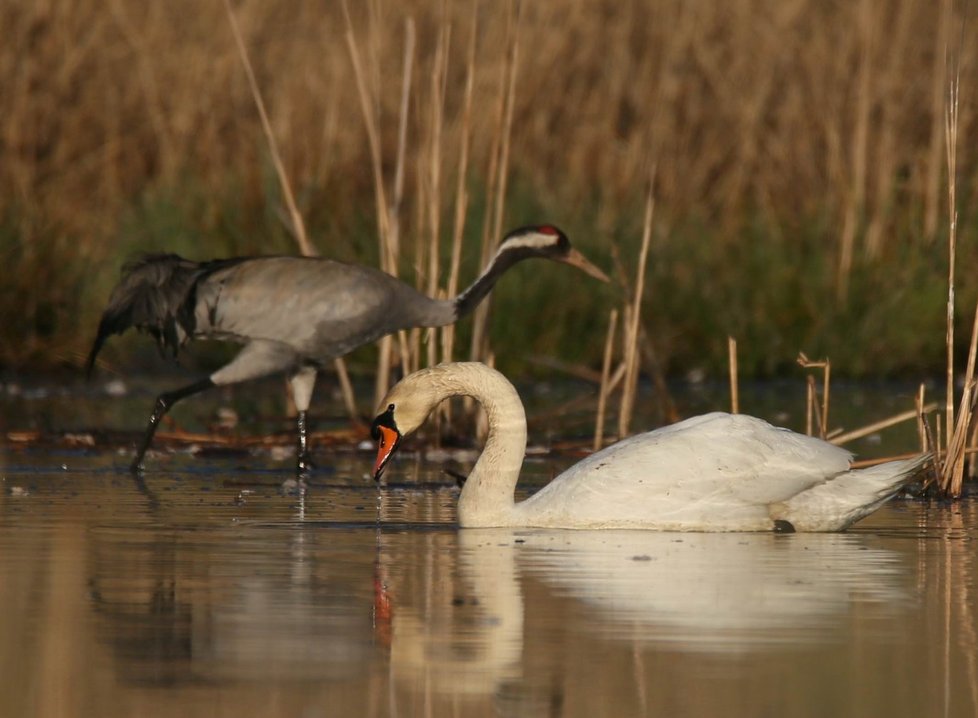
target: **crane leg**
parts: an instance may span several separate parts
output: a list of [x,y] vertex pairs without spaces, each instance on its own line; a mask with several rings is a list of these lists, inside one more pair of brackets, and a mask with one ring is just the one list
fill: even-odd
[[289,378],[297,411],[297,430],[298,434],[297,453],[297,474],[302,475],[308,475],[314,468],[308,447],[307,414],[310,405],[316,378],[316,369],[309,367],[303,367]]
[[297,473],[301,475],[306,475],[312,472],[315,468],[312,462],[308,448],[307,427],[307,411],[299,411],[297,419],[298,440],[297,447]]
[[215,386],[214,382],[208,378],[185,387],[159,395],[142,440],[138,448],[130,468],[133,473],[141,471],[143,467],[143,458],[151,443],[159,423],[163,417],[177,401],[191,395],[198,393]]

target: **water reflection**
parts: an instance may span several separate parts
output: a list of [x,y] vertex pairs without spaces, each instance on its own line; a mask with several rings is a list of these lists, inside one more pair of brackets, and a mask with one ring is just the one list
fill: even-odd
[[[420,694],[456,701],[482,692],[501,713],[576,715],[689,714],[755,715],[776,705],[778,715],[828,715],[855,704],[865,706],[851,715],[973,715],[978,702],[974,631],[976,606],[969,600],[975,585],[973,560],[957,556],[959,583],[941,585],[925,576],[913,550],[934,543],[933,524],[922,532],[885,527],[895,538],[881,540],[871,526],[856,535],[739,535],[517,530],[469,530],[435,537],[385,536],[380,554],[391,566],[392,635],[391,672],[405,701]],[[917,692],[892,683],[895,675],[913,677]],[[937,591],[957,596],[954,606],[942,604]],[[938,611],[948,619],[944,631],[933,624]],[[925,664],[944,653],[944,670]],[[425,555],[423,571],[408,557]],[[702,692],[703,681],[715,685],[713,694]],[[588,710],[568,709],[568,704],[592,706]],[[600,707],[599,695],[611,703]]]
[[264,681],[271,680],[346,679],[370,661],[373,648],[371,615],[368,609],[369,588],[361,580],[370,571],[370,557],[345,559],[341,548],[349,536],[332,535],[332,548],[339,552],[331,566],[326,564],[317,546],[308,546],[311,537],[304,531],[271,532],[258,541],[246,533],[216,543],[200,538],[184,538],[167,531],[135,543],[126,532],[101,531],[94,537],[90,596],[96,617],[95,631],[110,644],[121,676],[126,680],[164,683],[205,680]]
[[735,535],[456,529],[451,523],[452,492],[436,488],[390,490],[380,503],[385,521],[376,524],[378,497],[369,487],[318,487],[300,501],[278,494],[276,478],[148,475],[153,501],[130,482],[92,467],[92,472],[23,476],[8,472],[0,503],[0,611],[6,626],[0,645],[0,715],[199,716],[391,715],[784,715],[974,715],[978,706],[978,599],[974,550],[978,505],[896,504],[845,535]]
[[[873,604],[874,614],[906,611],[909,604],[906,565],[896,552],[871,546],[861,538],[843,535],[695,534],[683,535],[636,532],[519,533],[513,537],[525,575],[540,579],[560,593],[580,600],[595,612],[593,618],[604,634],[644,641],[664,642],[679,650],[744,651],[766,646],[830,641],[839,616],[856,609],[857,604]],[[492,540],[472,549],[479,552],[499,550]],[[464,546],[480,540],[466,531],[459,537]]]

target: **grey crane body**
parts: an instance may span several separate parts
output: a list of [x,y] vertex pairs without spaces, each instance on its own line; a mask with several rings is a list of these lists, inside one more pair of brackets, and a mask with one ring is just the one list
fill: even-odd
[[214,386],[229,385],[281,372],[289,376],[298,413],[298,468],[301,473],[310,468],[306,435],[306,415],[311,399],[317,371],[356,348],[404,328],[445,326],[472,311],[488,294],[498,277],[515,263],[533,257],[549,258],[576,266],[594,277],[607,281],[605,275],[571,247],[564,233],[547,225],[510,231],[483,274],[458,297],[446,300],[432,299],[397,279],[374,268],[322,258],[280,256],[252,257],[193,262],[172,254],[145,255],[127,264],[102,316],[87,366],[89,374],[106,339],[133,326],[152,334],[162,348],[176,354],[182,345],[194,337],[224,340],[245,344],[235,358],[205,379],[159,396],[131,469],[138,470],[161,418],[176,401]]
[[433,300],[384,272],[368,267],[324,259],[293,257],[267,257],[249,259],[214,272],[196,285],[193,336],[249,343],[261,342],[277,345],[284,354],[292,354],[295,366],[310,364],[323,369],[335,358],[392,332],[418,326],[427,327],[448,325],[456,319],[454,302]]

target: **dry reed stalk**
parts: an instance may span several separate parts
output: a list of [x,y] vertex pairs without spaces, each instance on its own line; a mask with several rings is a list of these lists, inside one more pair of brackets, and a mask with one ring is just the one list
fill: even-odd
[[640,326],[639,336],[641,343],[641,350],[647,367],[652,376],[655,388],[656,396],[664,423],[673,423],[680,420],[680,415],[671,396],[666,378],[653,343],[644,326]]
[[[461,251],[468,201],[466,185],[471,135],[472,113],[472,104],[475,68],[475,51],[477,36],[477,20],[478,14],[473,6],[466,72],[466,76],[460,134],[459,158],[456,181],[455,206],[447,295],[451,297],[457,296],[461,259]],[[442,329],[442,361],[449,362],[453,360],[454,352],[455,327],[452,323]],[[450,403],[445,402],[446,411],[450,411]],[[450,419],[450,413],[445,415]]]
[[813,418],[821,426],[820,411],[817,401],[817,391],[814,378],[811,374],[806,377],[806,433],[809,437],[814,435]]
[[612,308],[609,317],[609,322],[603,356],[599,394],[595,425],[593,448],[595,452],[602,448],[604,433],[605,417],[609,392],[610,371],[613,357],[614,340],[617,327],[618,311]]
[[865,468],[894,461],[913,459],[920,457],[918,452],[908,452],[905,453],[869,459],[855,460],[850,463],[850,469],[856,469]]
[[[969,457],[974,455],[978,450],[978,422],[973,415],[971,423],[972,426],[969,439],[964,453]],[[978,462],[969,459],[966,466],[968,479],[972,479],[978,477]]]
[[923,412],[932,411],[937,408],[937,403],[935,402],[924,406],[898,413],[892,416],[851,431],[837,434],[829,439],[830,444],[841,445],[915,418],[918,422]]
[[[247,76],[251,93],[260,117],[262,126],[291,220],[290,227],[304,256],[316,256],[317,252],[309,240],[301,214],[298,209],[290,183],[282,161],[261,94],[235,15],[230,5],[230,0],[224,0],[224,4],[239,55]],[[359,420],[354,391],[343,358],[338,356],[333,362],[338,379],[345,407],[350,418],[355,421]],[[287,392],[289,406],[292,407],[292,392]]]
[[[515,99],[516,73],[518,67],[520,22],[522,5],[521,0],[517,0],[509,5],[506,61],[503,68],[503,77],[496,130],[493,137],[493,150],[490,159],[487,193],[487,206],[494,208],[487,215],[483,226],[482,247],[482,267],[486,264],[498,243],[506,197],[506,189],[509,170],[509,150],[511,141]],[[470,359],[477,360],[488,351],[486,335],[491,298],[487,298],[476,308],[473,319]]]
[[960,74],[956,67],[948,84],[948,93],[944,111],[944,144],[947,161],[948,228],[947,303],[947,394],[945,402],[945,414],[947,442],[945,459],[941,472],[941,489],[947,494],[958,496],[961,492],[961,483],[964,473],[964,447],[971,418],[971,384],[974,373],[974,358],[976,338],[978,338],[978,307],[975,308],[975,320],[972,331],[971,342],[964,388],[961,398],[961,413],[956,424],[954,420],[954,274],[957,251],[958,228],[957,187],[958,107]]
[[[442,133],[444,121],[444,108],[448,69],[448,56],[451,34],[451,25],[444,20],[439,35],[431,78],[431,105],[430,109],[431,135],[429,142],[428,183],[429,201],[427,207],[428,211],[429,241],[427,274],[429,296],[437,295],[440,269],[441,197]],[[433,340],[434,332],[432,330],[427,343],[427,359],[429,367],[437,363],[437,342]]]
[[924,200],[925,217],[924,222],[925,236],[932,239],[936,238],[940,211],[940,188],[942,180],[942,164],[941,149],[942,141],[946,144],[946,129],[940,118],[946,117],[945,91],[948,71],[947,50],[949,43],[952,13],[952,0],[941,0],[932,52],[933,62],[930,81],[926,85],[931,88],[930,104],[931,108],[931,116],[928,146],[926,154]]
[[[800,352],[797,361],[800,366],[807,369],[812,368],[821,368],[823,372],[822,401],[821,409],[815,401],[814,380],[809,374],[809,391],[808,395],[809,401],[813,406],[818,417],[819,431],[819,437],[825,440],[828,430],[828,423],[830,388],[830,379],[831,365],[829,360],[812,361],[802,352]],[[811,429],[809,421],[809,430]]]
[[653,164],[649,177],[643,225],[643,233],[638,263],[636,267],[635,289],[631,305],[631,312],[627,314],[626,341],[624,360],[626,368],[622,390],[619,414],[619,437],[623,438],[629,435],[629,429],[636,395],[639,364],[637,351],[641,310],[641,302],[643,295],[647,260],[651,241],[655,203],[654,187],[656,168]]
[[942,470],[942,446],[940,432],[941,422],[941,418],[938,413],[935,423],[937,428],[936,435],[925,413],[920,416],[923,423],[926,442],[929,447],[933,447],[932,452],[933,457],[931,464],[933,471],[932,475],[923,481],[925,490],[929,485],[933,483],[939,486],[943,484]]
[[[475,52],[478,34],[477,13],[473,2],[466,69],[466,75],[459,141],[459,156],[456,180],[454,221],[453,225],[448,283],[446,293],[448,297],[456,297],[458,292],[462,244],[468,204],[467,180],[472,128],[472,113],[475,70]],[[442,346],[442,362],[453,362],[456,328],[453,323],[442,328],[441,340]],[[452,423],[452,402],[442,402],[441,414],[446,422]]]
[[[397,156],[392,203],[388,205],[383,173],[379,120],[375,105],[371,100],[372,93],[368,87],[362,59],[346,0],[342,4],[346,27],[345,38],[352,64],[370,151],[378,225],[379,249],[382,270],[393,276],[398,276],[398,262],[400,250],[400,207],[403,197],[403,182],[407,136],[407,122],[415,40],[414,19],[408,18],[405,23],[405,50],[404,54]],[[389,334],[379,341],[378,364],[375,385],[375,404],[379,403],[389,388],[393,339]],[[408,367],[410,352],[407,334],[402,331],[397,334],[401,360],[404,368]]]
[[[616,4],[559,1],[526,5],[521,22],[522,55],[512,143],[512,171],[545,191],[544,206],[572,203],[598,186],[609,214],[620,214],[644,175],[642,146],[651,130],[660,167],[659,198],[681,222],[691,212],[737,224],[758,211],[763,218],[810,217],[834,207],[840,224],[853,192],[853,147],[863,66],[872,68],[866,187],[867,246],[918,219],[911,208],[924,207],[925,227],[937,228],[943,210],[942,105],[946,86],[943,49],[962,10],[958,2],[873,3],[873,64],[860,63],[865,43],[860,2],[838,4],[827,14],[823,3],[760,1],[764,23],[751,23],[741,7],[722,3],[694,12],[682,1]],[[127,35],[94,0],[80,0],[45,23],[29,0],[11,0],[0,7],[7,42],[0,49],[0,128],[7,149],[0,167],[0,206],[28,206],[23,237],[37,236],[30,218],[50,218],[70,236],[93,236],[77,250],[95,262],[109,262],[128,245],[94,238],[116,237],[121,204],[171,186],[167,178],[190,177],[207,202],[196,215],[210,221],[224,210],[229,182],[243,180],[242,208],[251,214],[265,202],[258,155],[266,155],[258,115],[239,111],[248,91],[231,42],[224,49],[202,30],[226,23],[224,3],[200,5],[184,0],[141,7],[133,0],[112,0],[137,23],[138,36]],[[344,42],[324,42],[324,36],[343,32],[342,3],[300,4],[287,13],[269,3],[233,3],[278,134],[289,133],[282,158],[293,182],[318,206],[325,205],[335,232],[350,231],[371,187],[358,179],[372,163],[362,128],[354,75]],[[382,120],[385,161],[392,171],[400,72],[387,72],[399,57],[405,17],[417,19],[417,64],[428,63],[436,46],[439,8],[455,22],[468,23],[473,3],[369,2],[350,6],[356,24],[369,13],[369,28],[357,29],[372,110]],[[495,119],[495,79],[504,60],[506,12],[482,12],[479,31],[485,46],[475,90],[471,166],[485,168]],[[975,86],[978,42],[962,47],[962,85]],[[968,101],[961,108],[961,136],[974,136],[978,115]],[[427,117],[413,107],[408,136],[418,137]],[[448,100],[459,96],[464,72],[449,76]],[[974,177],[975,158],[959,159],[961,177]],[[150,57],[156,78],[166,78],[165,92],[142,70]],[[461,43],[453,43],[451,63],[464,63]],[[797,33],[805,25],[826,28],[824,33]],[[527,61],[527,40],[533,37],[533,62]],[[961,191],[962,210],[974,200]],[[273,75],[275,68],[307,68]],[[892,214],[879,210],[887,200]]]
[[734,337],[728,335],[728,355],[729,375],[731,399],[731,413],[735,414],[739,414],[739,392],[738,377],[737,354],[737,343]]
[[400,208],[402,204],[405,172],[408,122],[411,88],[411,82],[415,51],[416,31],[413,18],[407,18],[405,25],[405,38],[398,131],[398,139],[395,169],[392,204],[388,211],[391,213],[390,233],[386,240],[394,268],[400,257]]
[[[639,348],[646,370],[651,376],[654,386],[654,394],[663,422],[667,424],[679,421],[681,417],[671,396],[666,378],[653,342],[645,326],[640,323],[638,336]],[[623,262],[618,244],[612,242],[611,253],[617,281],[625,298],[634,294],[634,287]],[[631,303],[626,300],[622,306],[622,316],[621,351],[622,357],[626,357],[628,350],[628,340],[627,329],[631,324]],[[625,371],[624,359],[616,371]],[[613,377],[612,383],[617,386],[618,380]]]
[[141,33],[137,25],[133,23],[121,0],[113,0],[109,4],[110,10],[120,29],[120,33],[136,57],[136,67],[143,84],[149,118],[159,144],[159,153],[161,160],[161,173],[166,180],[173,180],[177,155],[174,149],[174,143],[165,113],[163,96],[157,78],[157,73],[154,69],[152,55],[148,48],[150,44],[146,33]]
[[925,421],[924,417],[925,395],[925,384],[922,382],[919,386],[915,399],[915,406],[917,418],[917,425],[918,433],[921,449],[921,453],[927,452],[929,447]]
[[837,270],[837,299],[843,303],[847,300],[849,278],[852,268],[855,240],[864,209],[868,155],[869,121],[872,102],[871,96],[872,58],[875,19],[872,14],[873,0],[861,0],[858,13],[859,60],[857,74],[856,113],[849,155],[852,159],[851,173],[840,243],[841,243],[839,263]]
[[976,304],[963,391],[960,401],[957,421],[952,435],[948,437],[947,450],[942,474],[944,481],[942,488],[947,495],[958,498],[961,494],[964,472],[964,465],[967,440],[972,431],[975,409],[975,372],[976,352],[978,352],[978,304]]
[[307,237],[304,223],[297,207],[288,177],[275,140],[274,135],[236,17],[230,5],[230,0],[224,0],[224,4],[241,62],[244,68],[269,149],[272,161],[281,186],[292,223],[292,228],[302,254],[308,256],[313,256],[317,254]]
[[[388,253],[392,257],[391,274],[398,276],[398,264],[401,253],[401,208],[403,200],[403,187],[406,161],[407,131],[416,37],[414,18],[409,17],[405,22],[405,35],[401,98],[399,115],[398,144],[397,148],[392,202],[389,208],[388,236],[380,238],[388,247]],[[408,333],[402,330],[397,333],[401,367],[403,372],[408,373],[417,368],[417,361],[412,366],[412,359],[417,353],[412,354]],[[378,379],[378,389],[383,388],[385,394],[389,380],[386,372],[382,380]],[[382,395],[378,393],[378,402]],[[376,63],[379,67],[379,58]]]
[[956,187],[957,136],[958,122],[958,92],[957,77],[953,77],[950,83],[948,101],[944,111],[945,125],[945,143],[948,177],[948,203],[949,219],[948,242],[948,288],[946,318],[946,349],[947,355],[946,378],[946,400],[945,411],[946,435],[950,441],[954,428],[954,320],[955,298],[955,273],[957,230]]
[[[379,131],[375,105],[371,101],[359,48],[346,0],[342,0],[342,7],[346,25],[345,38],[353,68],[355,81],[368,141],[378,224],[379,249],[381,269],[396,276],[396,259],[392,253],[392,248],[388,240],[390,234],[388,208],[383,178]],[[385,336],[378,342],[379,348],[374,404],[379,404],[389,387],[390,359],[392,340],[390,336]]]
[[[639,150],[650,125],[629,118],[648,117],[660,156],[661,198],[682,213],[692,206],[738,219],[745,203],[760,201],[764,214],[805,216],[821,203],[844,210],[852,184],[851,144],[860,76],[860,2],[840,5],[828,16],[820,3],[763,1],[765,23],[729,22],[732,10],[723,4],[695,13],[678,0],[649,5],[555,2],[525,8],[523,37],[534,37],[534,61],[520,68],[520,87],[513,167],[541,179],[554,167],[568,167],[567,184],[601,186],[609,203],[616,206],[643,175]],[[234,53],[218,53],[208,33],[187,31],[191,10],[195,28],[226,21],[222,2],[206,7],[183,0],[142,8],[133,0],[113,0],[140,23],[138,40],[167,84],[163,93],[138,72],[139,56],[93,0],[79,0],[55,22],[37,24],[34,6],[25,0],[9,0],[0,11],[9,42],[0,51],[0,72],[5,90],[0,115],[9,152],[1,169],[3,197],[44,197],[45,208],[75,222],[111,221],[111,201],[98,219],[90,212],[73,212],[87,199],[121,199],[160,180],[160,168],[201,178],[212,189],[253,161],[258,118],[241,118],[236,102],[214,103],[215,87],[233,88]],[[276,77],[275,106],[288,108],[291,156],[283,156],[294,182],[314,188],[323,177],[333,181],[370,164],[366,148],[357,141],[359,106],[344,42],[323,43],[323,33],[344,25],[341,4],[302,5],[286,15],[269,3],[234,5],[251,44],[260,84],[263,67],[316,68]],[[948,22],[962,14],[953,2],[873,4],[876,37],[871,79],[874,86],[897,74],[901,81],[885,114],[879,102],[871,109],[868,189],[873,193],[885,164],[895,168],[901,203],[926,208],[928,226],[936,227],[943,174],[941,152],[942,65]],[[360,33],[367,83],[381,88],[371,101],[378,116],[395,116],[399,76],[370,59],[397,47],[406,15],[418,18],[419,52],[428,55],[436,43],[434,16],[441,4],[411,0],[395,4],[373,1],[352,6],[354,15],[370,12],[369,38]],[[492,126],[491,96],[478,87],[476,102],[490,110],[478,118],[472,159],[484,160]],[[505,12],[483,12],[483,38],[501,48]],[[877,164],[877,133],[892,132],[895,161]],[[965,87],[973,85],[976,48],[973,42],[963,49]],[[908,42],[889,48],[895,25],[912,27]],[[447,11],[455,21],[471,14],[470,3],[453,3]],[[963,107],[962,134],[970,136],[976,115]],[[56,53],[82,29],[88,42]],[[158,146],[159,126],[150,113],[165,121],[168,142]],[[826,27],[825,33],[794,33],[804,23]],[[58,124],[29,121],[37,116],[58,117]],[[806,93],[781,92],[783,87],[806,87]],[[37,74],[22,72],[25,56]],[[692,66],[678,61],[685,56],[699,58]],[[626,42],[639,31],[644,43]],[[601,154],[614,142],[621,150]],[[901,63],[887,63],[902,50]],[[234,121],[241,132],[225,130]]]
[[894,118],[900,115],[899,105],[904,89],[907,70],[906,63],[912,55],[912,40],[917,29],[915,21],[915,8],[909,3],[902,3],[892,9],[896,16],[893,29],[888,33],[886,42],[878,45],[887,55],[877,64],[878,86],[878,119],[874,119],[874,137],[878,137],[876,155],[873,165],[875,177],[870,183],[876,185],[875,206],[871,212],[865,238],[865,256],[871,260],[877,260],[882,256],[884,240],[891,235],[887,230],[892,220],[894,205],[892,200],[897,177],[896,167],[899,162],[898,128]]

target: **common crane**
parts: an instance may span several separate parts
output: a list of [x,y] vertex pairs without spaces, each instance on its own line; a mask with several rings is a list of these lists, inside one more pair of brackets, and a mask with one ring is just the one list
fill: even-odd
[[569,264],[604,282],[609,278],[571,245],[565,233],[552,225],[539,225],[516,228],[507,234],[491,262],[473,284],[453,299],[432,299],[379,269],[322,258],[283,256],[244,257],[195,262],[173,254],[146,254],[126,264],[103,313],[87,363],[88,376],[107,337],[135,327],[154,336],[161,348],[174,354],[190,339],[205,338],[237,342],[245,346],[230,362],[199,381],[159,395],[130,468],[139,471],[161,418],[180,400],[213,387],[234,384],[284,371],[288,377],[298,416],[297,470],[301,474],[311,470],[307,433],[307,417],[317,373],[338,357],[384,336],[407,328],[448,326],[469,313],[486,297],[500,276],[521,260],[540,257]]

